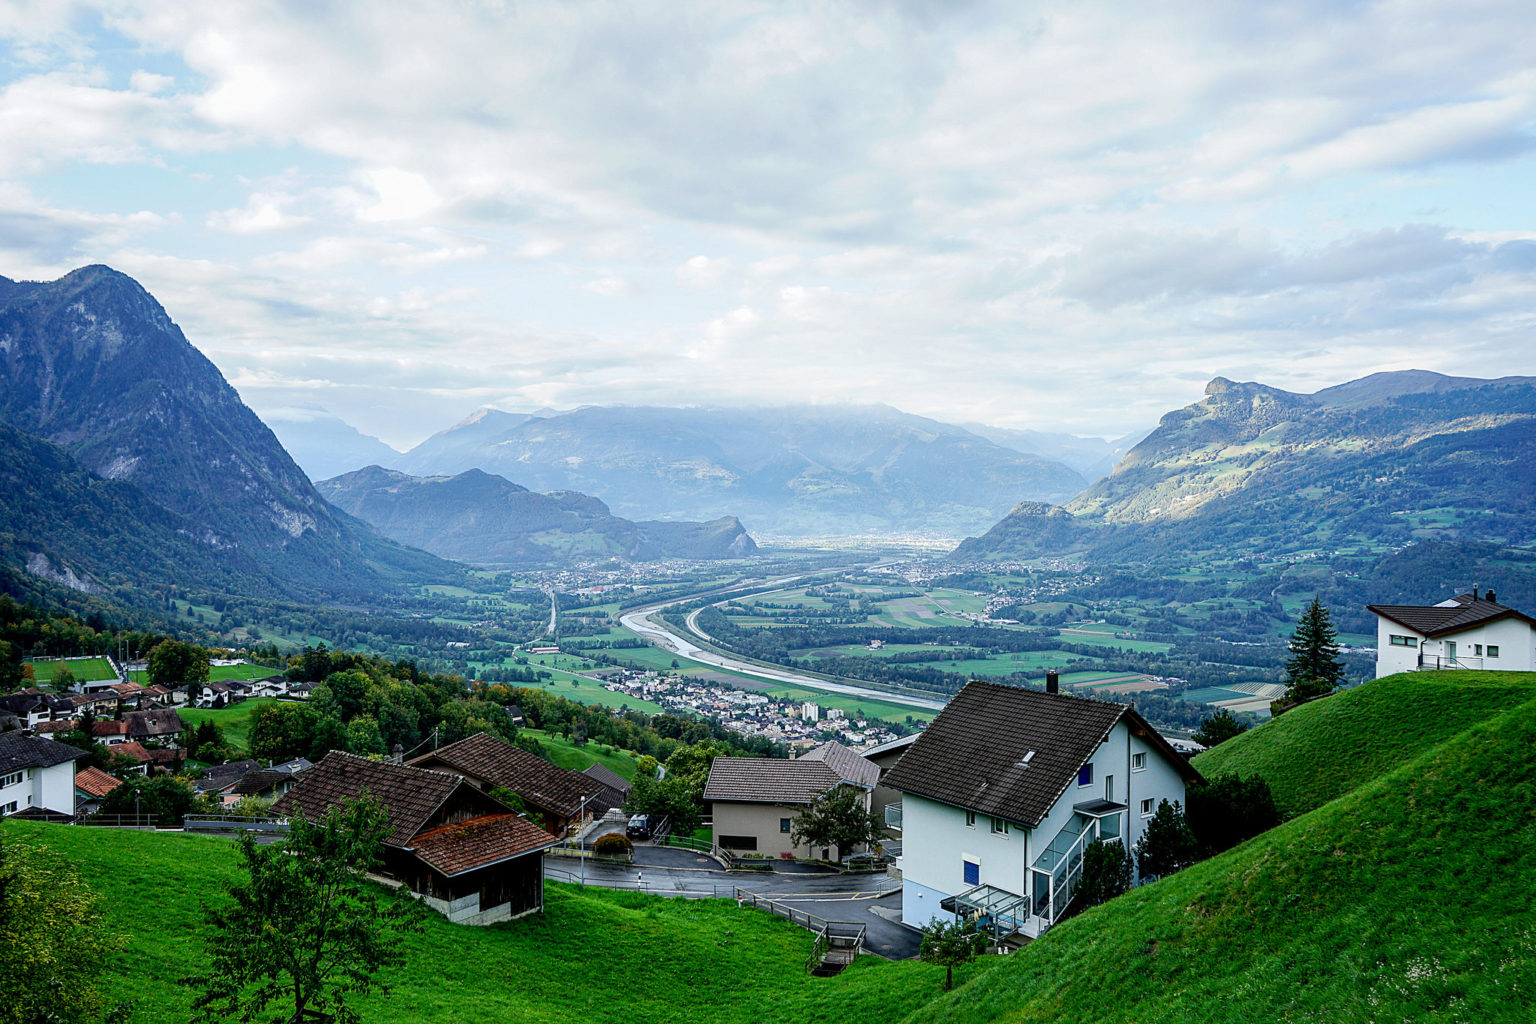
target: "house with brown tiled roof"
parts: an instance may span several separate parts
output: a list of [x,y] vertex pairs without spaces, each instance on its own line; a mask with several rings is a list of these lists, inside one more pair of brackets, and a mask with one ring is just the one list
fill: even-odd
[[564,769],[498,738],[482,732],[414,758],[406,763],[415,766],[460,774],[486,793],[501,787],[515,793],[530,809],[539,812],[552,828],[563,829],[583,819],[599,817],[614,804],[610,790],[603,782],[581,773]]
[[384,806],[390,831],[384,841],[382,874],[405,885],[453,922],[478,925],[513,919],[543,909],[543,852],[560,840],[516,814],[462,775],[364,758],[335,751],[300,776],[294,788],[271,805],[271,814],[317,819],[345,801],[369,796]]
[[1015,933],[1034,938],[1050,927],[1068,910],[1080,876],[1087,845],[1097,839],[1133,847],[1161,802],[1184,802],[1186,784],[1200,780],[1200,774],[1129,705],[1060,694],[1050,673],[1046,692],[972,680],[910,745],[881,781],[902,794],[902,923],[917,927],[957,917],[975,920],[1000,941]]
[[178,713],[172,709],[152,709],[148,710],[125,713],[123,720],[129,727],[129,740],[141,743],[157,742],[172,747],[178,745],[183,729],[183,724]]
[[795,857],[834,860],[849,852],[833,847],[814,848],[792,842],[792,819],[822,794],[840,786],[850,786],[858,790],[868,811],[874,787],[880,776],[877,766],[837,741],[826,741],[793,760],[771,758],[715,757],[704,790],[704,799],[711,809],[715,839],[725,849],[773,857]]
[[99,810],[103,799],[113,790],[123,784],[120,780],[94,767],[88,767],[75,774],[75,812],[81,814],[92,814]]
[[1480,596],[1476,587],[1471,591],[1429,606],[1368,605],[1378,622],[1376,677],[1425,669],[1536,671],[1536,619],[1497,602],[1494,590]]
[[128,723],[118,720],[95,720],[91,725],[91,737],[96,742],[109,747],[129,742],[129,728]]

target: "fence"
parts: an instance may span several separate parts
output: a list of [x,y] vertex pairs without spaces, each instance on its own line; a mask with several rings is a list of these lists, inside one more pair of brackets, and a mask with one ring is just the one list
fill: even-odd
[[289,823],[285,820],[272,818],[224,815],[189,815],[183,818],[183,827],[190,832],[218,832],[241,831],[271,833],[286,833],[289,829]]

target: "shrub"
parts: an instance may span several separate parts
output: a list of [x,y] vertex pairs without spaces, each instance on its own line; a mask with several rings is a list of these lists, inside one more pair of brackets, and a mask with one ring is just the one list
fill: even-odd
[[1280,817],[1268,784],[1258,776],[1245,777],[1225,775],[1212,779],[1204,786],[1190,786],[1187,791],[1186,819],[1204,855],[1209,856],[1226,850],[1279,824]]
[[1122,843],[1096,840],[1085,848],[1082,874],[1077,894],[1089,906],[1100,904],[1127,891],[1130,887],[1132,877],[1133,861]]
[[610,856],[628,856],[632,854],[633,845],[627,836],[617,833],[609,833],[597,839],[593,846],[594,852],[599,855]]

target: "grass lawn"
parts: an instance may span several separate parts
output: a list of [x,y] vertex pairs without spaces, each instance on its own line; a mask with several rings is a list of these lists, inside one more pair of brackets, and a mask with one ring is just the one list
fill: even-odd
[[[1536,700],[1436,741],[1433,729],[1388,742],[1396,767],[1367,751],[1374,767],[1358,771],[1351,749],[1330,746],[1310,763],[1309,771],[1354,779],[1341,797],[1219,856],[1070,918],[990,972],[907,1017],[911,1024],[991,1024],[995,1022],[1138,1022],[1144,1024],[1373,1021],[1524,1022],[1532,1019],[1536,986],[1536,919],[1530,882],[1536,874]],[[1284,728],[1294,712],[1255,730],[1282,754],[1304,731]],[[1403,700],[1411,686],[1394,691],[1396,722],[1437,717]],[[1355,734],[1357,744],[1373,746],[1366,734]]]
[[177,711],[185,727],[191,728],[205,721],[212,721],[222,729],[227,742],[242,751],[248,751],[250,717],[257,709],[278,703],[277,698],[256,698],[222,709],[184,709]]
[[106,658],[100,657],[79,659],[57,660],[42,660],[31,662],[35,680],[39,683],[51,682],[54,677],[61,669],[66,668],[81,682],[113,679],[117,678]]
[[[432,914],[423,933],[409,938],[406,962],[379,975],[394,991],[357,1000],[356,1006],[368,1024],[448,1024],[513,1021],[531,1024],[669,1024],[680,1021],[732,1023],[854,1021],[864,1024],[894,1024],[940,993],[944,969],[916,962],[890,963],[868,956],[836,978],[814,979],[803,968],[813,937],[807,930],[727,900],[686,900],[549,883],[544,914],[483,928],[457,927]],[[71,861],[98,890],[132,952],[111,962],[104,988],[135,1002],[135,1024],[181,1024],[189,1018],[191,992],[174,982],[203,962],[208,934],[201,906],[221,902],[224,888],[238,877],[236,849],[230,840],[170,833],[142,833],[16,823],[16,833],[36,837]],[[957,982],[997,969],[996,959],[956,971]],[[154,914],[121,912],[123,908],[152,907]]]
[[1262,727],[1243,734],[1200,755],[1193,764],[1205,774],[1256,774],[1266,780],[1283,815],[1292,815],[1311,810],[1400,764],[1404,759],[1511,708],[1536,699],[1536,673],[1459,672],[1406,673],[1372,681],[1296,708]]
[[632,780],[635,774],[638,755],[626,750],[591,741],[579,748],[568,739],[540,729],[526,728],[518,731],[536,740],[541,744],[548,759],[557,766],[580,772],[595,763],[600,763],[626,779]]

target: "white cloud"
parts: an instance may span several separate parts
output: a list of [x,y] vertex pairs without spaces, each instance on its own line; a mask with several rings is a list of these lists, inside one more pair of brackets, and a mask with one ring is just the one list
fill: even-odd
[[54,5],[0,1],[0,33],[13,55],[0,92],[0,273],[58,273],[77,262],[108,261],[139,275],[242,388],[278,409],[287,396],[317,391],[393,441],[443,424],[380,421],[458,415],[476,404],[715,400],[884,401],[932,415],[1119,433],[1195,396],[1212,374],[1323,384],[1380,368],[1383,352],[1453,372],[1536,372],[1536,352],[1509,339],[1530,326],[1534,75],[1527,55],[1536,12],[1525,0],[1258,3],[1218,9],[1188,0],[1136,8],[1105,2],[823,5],[806,2],[422,4],[357,0],[274,6],[139,0]]

